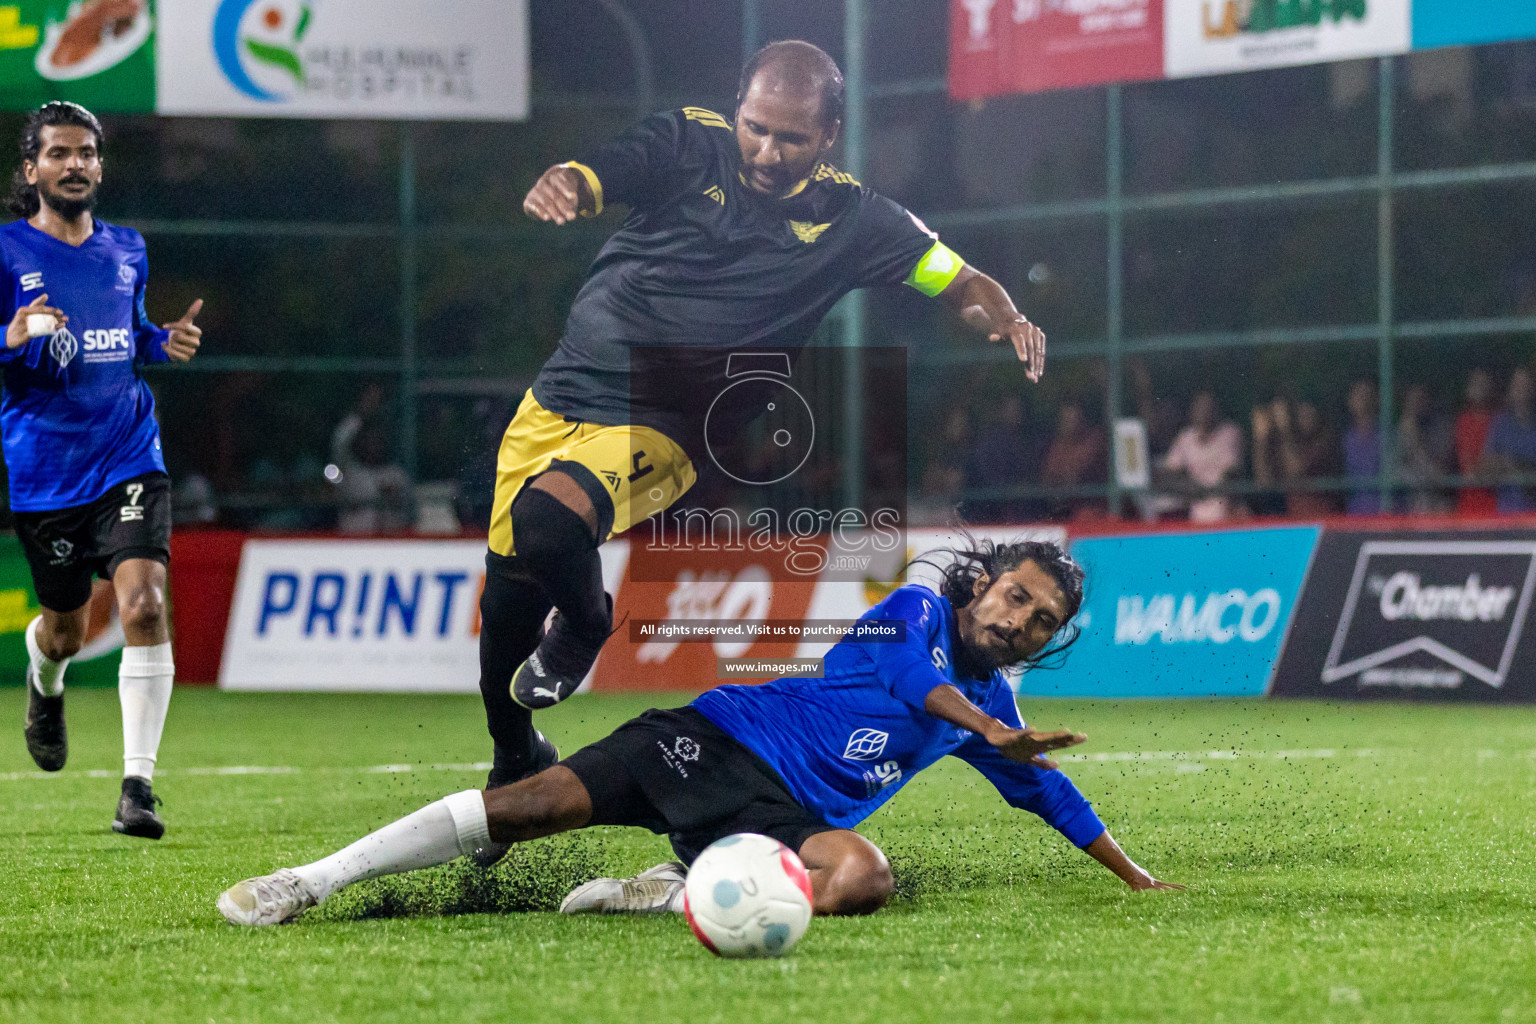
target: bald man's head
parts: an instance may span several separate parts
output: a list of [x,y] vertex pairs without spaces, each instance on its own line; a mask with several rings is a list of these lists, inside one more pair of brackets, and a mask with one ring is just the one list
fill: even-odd
[[782,197],[796,193],[838,138],[843,107],[843,79],[829,55],[810,43],[795,41],[769,43],[749,61],[743,71],[736,115],[736,136],[741,153],[743,181],[754,190],[767,196]]
[[738,91],[738,105],[747,96],[755,80],[761,78],[759,89],[801,98],[815,97],[818,102],[819,117],[824,128],[830,129],[842,119],[844,104],[844,84],[841,72],[830,56],[814,44],[797,40],[787,40],[769,43],[752,56],[743,68]]

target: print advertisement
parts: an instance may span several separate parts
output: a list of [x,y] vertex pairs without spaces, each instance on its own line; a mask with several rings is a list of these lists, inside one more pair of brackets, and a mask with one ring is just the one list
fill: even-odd
[[100,112],[150,112],[155,104],[154,37],[157,11],[150,0],[20,0],[0,6],[0,105],[8,109],[29,109],[55,99],[73,100]]
[[1079,620],[1081,635],[1061,670],[1032,670],[1023,676],[1020,693],[1038,696],[1105,697],[1250,697],[1264,694],[1288,630],[1321,528],[1304,526],[1254,530],[1122,536],[1077,539],[1071,551],[1083,565],[1090,581]]
[[1536,677],[1527,636],[1531,600],[1536,589],[1536,531],[1471,531],[1413,536],[1335,531],[1325,534],[1297,616],[1294,639],[1281,658],[1272,692],[1277,696],[1325,698],[1421,698],[1476,701],[1530,701],[1536,698]]
[[[486,546],[483,540],[422,541],[276,540],[249,539],[244,545],[223,651],[219,685],[225,689],[391,692],[478,692],[479,597],[484,584]],[[604,547],[605,586],[616,590],[628,547],[611,544]]]

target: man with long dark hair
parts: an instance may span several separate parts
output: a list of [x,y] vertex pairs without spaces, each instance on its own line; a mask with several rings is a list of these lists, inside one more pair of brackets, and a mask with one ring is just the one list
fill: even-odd
[[144,240],[138,232],[103,222],[92,215],[102,177],[104,132],[96,116],[77,104],[55,100],[28,115],[20,140],[21,160],[7,205],[18,219],[0,228],[0,297],[7,305],[0,421],[16,528],[27,558],[42,613],[28,625],[26,745],[38,767],[57,772],[68,757],[62,690],[66,666],[85,640],[93,575],[112,581],[126,638],[119,674],[124,740],[124,777],[112,828],[120,833],[158,840],[164,831],[150,784],[173,684],[174,670],[166,623],[164,594],[169,556],[170,493],[152,395],[139,370],[143,363],[190,360],[200,346],[197,299],[178,322],[157,327],[148,320],[144,302],[148,267]]
[[1071,731],[1039,732],[1024,725],[1002,669],[1060,659],[1076,636],[1072,621],[1082,604],[1083,570],[1053,543],[982,543],[954,553],[940,593],[920,584],[903,585],[859,620],[894,623],[902,636],[890,642],[861,641],[851,632],[828,653],[822,679],[785,678],[759,686],[721,685],[681,709],[648,711],[559,764],[511,786],[457,793],[413,813],[318,862],[241,882],[218,897],[218,908],[232,924],[267,925],[289,920],[354,881],[443,863],[493,842],[509,844],[594,825],[633,825],[668,834],[679,861],[660,865],[631,880],[597,879],[574,890],[563,903],[564,912],[664,912],[680,910],[687,864],[714,840],[742,831],[769,835],[797,852],[809,871],[817,914],[869,914],[884,905],[895,887],[884,853],[852,829],[893,796],[912,776],[950,754],[978,768],[1012,805],[1037,814],[1134,889],[1171,889],[1127,858],[1081,793],[1045,754],[1086,740]]
[[[600,252],[573,306],[557,350],[542,368],[506,431],[500,446],[481,606],[480,686],[495,751],[488,786],[505,785],[554,763],[558,753],[532,726],[530,712],[557,704],[577,691],[611,631],[611,601],[604,592],[598,548],[609,539],[673,505],[694,485],[703,451],[704,387],[717,390],[730,350],[776,350],[795,356],[838,300],[855,288],[904,283],[940,301],[992,340],[1010,344],[1033,381],[1043,374],[1046,336],[1017,310],[1005,289],[946,246],[916,216],[825,162],[843,126],[844,82],[836,63],[807,41],[779,41],[763,47],[743,67],[734,116],[692,106],[655,115],[580,159],[548,167],[525,197],[522,209],[533,219],[563,226],[619,203],[630,207],[629,217]],[[506,848],[493,845],[476,858],[492,863]]]

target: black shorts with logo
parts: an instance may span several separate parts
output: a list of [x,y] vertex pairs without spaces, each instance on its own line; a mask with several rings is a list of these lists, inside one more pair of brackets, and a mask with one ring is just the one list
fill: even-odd
[[124,560],[144,557],[168,565],[171,524],[170,479],[164,472],[151,472],[114,484],[103,496],[87,504],[58,510],[15,513],[15,528],[27,557],[40,605],[55,612],[70,612],[89,601],[93,574],[108,580]]
[[593,807],[592,825],[622,825],[643,827],[669,837],[680,860],[689,865],[703,849],[721,837],[742,832],[764,834],[797,851],[809,836],[835,829],[797,801],[769,765],[691,706],[672,710],[649,709],[605,738],[577,751],[560,763],[575,773],[589,793]]

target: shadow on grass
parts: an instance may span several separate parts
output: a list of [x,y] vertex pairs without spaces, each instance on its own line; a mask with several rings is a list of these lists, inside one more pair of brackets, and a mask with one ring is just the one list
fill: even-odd
[[487,871],[464,858],[441,867],[366,881],[339,892],[306,917],[318,921],[351,921],[371,919],[505,913],[554,910],[573,887],[607,872],[606,844],[602,835],[575,833],[515,846],[502,861]]

